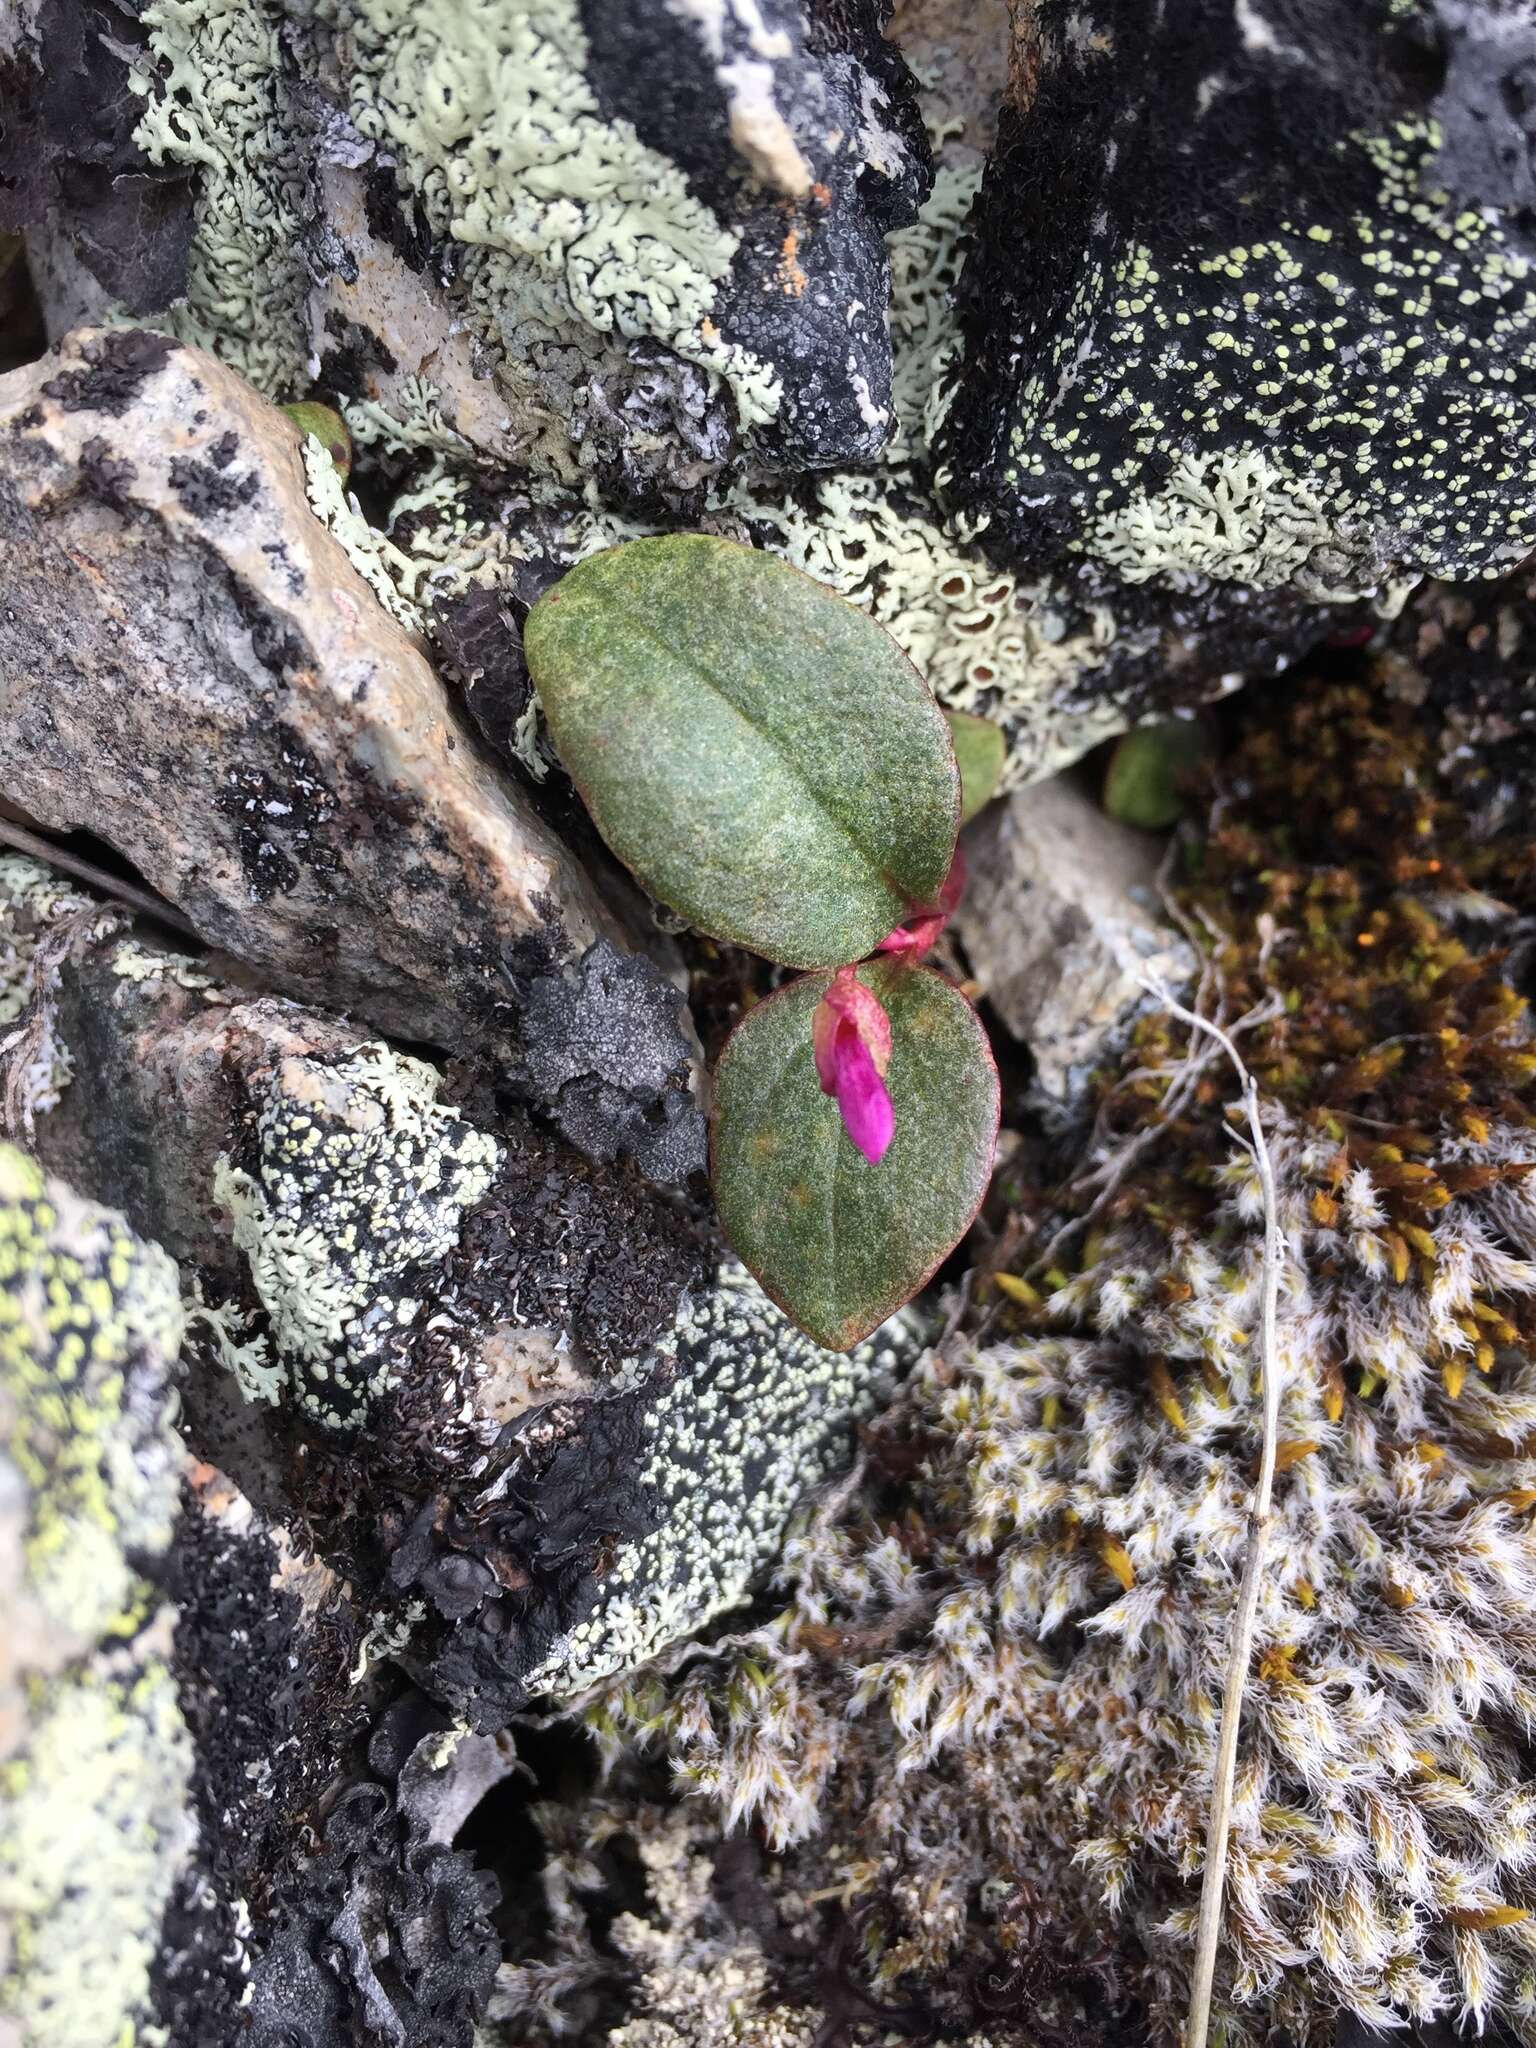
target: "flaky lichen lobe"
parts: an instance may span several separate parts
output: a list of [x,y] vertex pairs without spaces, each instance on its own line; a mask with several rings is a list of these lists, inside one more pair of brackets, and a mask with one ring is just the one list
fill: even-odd
[[269,1322],[268,1334],[237,1366],[249,1398],[276,1400],[286,1383],[311,1419],[333,1427],[354,1426],[389,1382],[393,1358],[389,1339],[413,1320],[422,1303],[409,1290],[416,1269],[440,1264],[457,1243],[462,1217],[486,1195],[501,1153],[496,1142],[438,1100],[439,1076],[425,1063],[370,1042],[338,1061],[289,1057],[274,1068],[254,1118],[255,1146],[250,1169],[221,1158],[212,1191],[229,1212],[235,1240],[246,1257],[256,1297]]

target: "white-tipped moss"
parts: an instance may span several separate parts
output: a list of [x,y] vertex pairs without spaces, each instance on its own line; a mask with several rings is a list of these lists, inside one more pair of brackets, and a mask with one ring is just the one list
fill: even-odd
[[[952,1983],[988,1938],[971,1902],[1027,1871],[1069,1956],[1113,1942],[1146,1960],[1139,1985],[1155,2024],[1171,2035],[1183,2011],[1229,1623],[1244,1552],[1256,1423],[1254,1335],[1261,1264],[1253,1167],[1238,1163],[1208,1232],[1173,1238],[1135,1215],[1111,1228],[1051,1307],[1065,1330],[919,1369],[902,1435],[925,1448],[900,1524],[861,1502],[792,1533],[782,1560],[790,1601],[774,1621],[711,1664],[614,1689],[592,1718],[598,1733],[665,1746],[686,1788],[710,1801],[725,1827],[754,1820],[772,1846],[801,1846],[797,1869],[858,1903],[880,1982]],[[1498,1340],[1505,1305],[1536,1291],[1536,1202],[1524,1177],[1493,1182],[1441,1211],[1409,1251],[1367,1189],[1353,1191],[1354,1221],[1317,1199],[1338,1145],[1275,1114],[1270,1129],[1288,1255],[1281,1294],[1282,1478],[1238,1783],[1219,2017],[1230,2044],[1258,2044],[1279,2024],[1302,2042],[1329,2040],[1341,2010],[1380,2026],[1405,2013],[1536,2028],[1536,1817],[1521,1733],[1536,1720],[1536,1461],[1523,1450],[1536,1415],[1536,1365]],[[1467,1168],[1536,1162],[1528,1132],[1497,1129],[1449,1148]]]

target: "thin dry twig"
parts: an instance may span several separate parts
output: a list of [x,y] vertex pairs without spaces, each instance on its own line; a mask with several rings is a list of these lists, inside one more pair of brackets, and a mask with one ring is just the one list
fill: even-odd
[[1241,1711],[1251,1662],[1259,1596],[1270,1534],[1278,1433],[1280,1382],[1277,1338],[1278,1292],[1283,1256],[1273,1166],[1262,1124],[1258,1088],[1229,1034],[1211,1020],[1186,1009],[1150,981],[1145,985],[1182,1021],[1215,1041],[1224,1051],[1240,1081],[1253,1152],[1262,1191],[1265,1236],[1262,1273],[1260,1362],[1262,1419],[1259,1468],[1248,1517],[1248,1546],[1230,1643],[1211,1803],[1185,2048],[1206,2048],[1223,1902]]
[[102,895],[111,898],[183,936],[201,941],[196,928],[172,904],[8,819],[0,818],[0,843],[36,859],[81,882]]
[[[1159,1071],[1168,1073],[1168,1083],[1158,1107],[1157,1118],[1129,1137],[1092,1171],[1077,1178],[1066,1193],[1080,1196],[1098,1185],[1099,1191],[1089,1209],[1063,1223],[1031,1263],[1031,1271],[1052,1266],[1064,1245],[1095,1222],[1114,1197],[1132,1165],[1163,1134],[1170,1122],[1182,1113],[1208,1067],[1219,1057],[1219,1047],[1197,1047],[1198,1032],[1194,1032],[1184,1057],[1174,1066]],[[1283,1003],[1276,996],[1251,1009],[1229,1027],[1231,1036],[1274,1020],[1283,1013]],[[1197,1013],[1178,1006],[1156,982],[1144,981],[1142,985],[1156,992],[1172,1014],[1184,1021]],[[1230,1035],[1202,1018],[1200,1028],[1230,1047]],[[1161,1077],[1158,1070],[1140,1070],[1144,1077]]]

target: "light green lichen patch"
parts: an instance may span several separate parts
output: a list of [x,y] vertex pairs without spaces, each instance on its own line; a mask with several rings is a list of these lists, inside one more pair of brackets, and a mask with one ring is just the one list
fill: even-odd
[[[1321,494],[1259,447],[1202,458],[1180,457],[1162,491],[1136,494],[1123,508],[1102,517],[1085,543],[1087,550],[1135,583],[1161,575],[1187,588],[1204,579],[1236,581],[1263,590],[1305,579],[1313,552],[1335,541],[1348,515],[1328,507]],[[1315,595],[1347,597],[1355,593],[1321,589]]]
[[368,399],[341,399],[341,410],[354,442],[362,448],[379,447],[390,453],[433,453],[451,458],[472,461],[475,454],[469,442],[445,421],[441,408],[441,391],[428,379],[415,377],[406,379],[392,395],[390,406]]
[[134,77],[146,103],[134,137],[153,163],[190,165],[199,172],[195,237],[191,246],[186,300],[159,317],[178,338],[215,350],[268,395],[288,394],[306,385],[308,279],[303,261],[301,208],[313,138],[290,136],[284,125],[279,12],[257,0],[151,0],[140,15],[156,65]]
[[145,1589],[128,1556],[164,1548],[174,1514],[179,1452],[164,1420],[164,1374],[179,1349],[182,1321],[175,1266],[162,1250],[138,1240],[116,1214],[77,1200],[14,1147],[0,1147],[0,1393],[11,1412],[7,1449],[29,1499],[23,1545],[26,1597],[54,1628],[83,1644],[129,1623],[142,1604]]
[[87,1670],[39,1692],[29,1703],[29,1730],[24,1750],[0,1767],[0,1927],[8,1926],[12,1952],[0,1984],[0,2035],[13,2020],[21,2048],[126,2048],[158,2038],[148,2019],[150,1973],[168,1894],[190,1848],[191,1824],[184,1809],[193,1758],[171,1676],[162,1660],[124,1671]]
[[390,614],[411,631],[422,631],[425,616],[415,594],[421,580],[416,564],[363,516],[355,497],[347,493],[332,458],[317,436],[307,435],[302,448],[309,505]]
[[151,950],[131,938],[122,940],[112,951],[110,963],[113,975],[135,984],[172,982],[189,992],[206,994],[217,989],[217,983],[200,969],[191,957],[167,951]]
[[80,1200],[17,1149],[0,1145],[0,1548],[7,1565],[0,1591],[0,2037],[28,2048],[116,2048],[154,2038],[144,2027],[151,1962],[168,1893],[190,1843],[184,1812],[191,1753],[164,1658],[170,1627],[138,1565],[168,1546],[183,1455],[171,1429],[168,1377],[183,1327],[174,1266],[162,1251],[137,1239],[116,1214]]
[[707,1296],[687,1310],[652,1360],[633,1370],[645,1379],[661,1365],[672,1373],[644,1416],[648,1448],[641,1483],[660,1504],[661,1523],[654,1533],[622,1549],[602,1582],[597,1607],[527,1680],[528,1690],[571,1696],[616,1673],[629,1671],[739,1602],[776,1554],[795,1507],[805,1493],[851,1459],[851,1424],[879,1407],[918,1349],[918,1327],[903,1314],[850,1353],[825,1352],[801,1335],[739,1266],[730,1265]]
[[409,1289],[414,1270],[442,1261],[456,1244],[462,1219],[487,1193],[501,1154],[498,1144],[437,1099],[440,1077],[426,1064],[372,1042],[337,1061],[290,1056],[274,1071],[255,1120],[255,1155],[249,1172],[223,1156],[216,1169],[212,1193],[229,1212],[236,1241],[245,1255],[256,1295],[269,1320],[265,1360],[258,1366],[247,1349],[240,1378],[249,1399],[275,1399],[285,1378],[303,1407],[327,1425],[350,1426],[389,1382],[393,1366],[392,1339],[411,1324],[422,1303]]

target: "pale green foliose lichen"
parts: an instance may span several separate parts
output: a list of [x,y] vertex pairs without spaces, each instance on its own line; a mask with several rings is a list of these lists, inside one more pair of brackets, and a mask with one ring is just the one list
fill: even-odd
[[576,0],[489,0],[473,9],[393,0],[333,0],[329,10],[345,36],[351,67],[351,116],[360,133],[391,151],[401,189],[417,198],[435,235],[462,244],[469,311],[484,337],[522,358],[543,341],[569,344],[577,322],[596,335],[655,338],[696,364],[725,375],[747,426],[771,419],[779,404],[778,380],[756,357],[722,342],[710,319],[719,285],[729,270],[740,239],[692,195],[682,169],[640,141],[629,121],[605,119],[588,80],[587,44]]
[[[419,206],[435,237],[461,252],[454,305],[493,359],[512,412],[527,417],[526,438],[555,459],[565,438],[563,423],[551,416],[533,359],[551,351],[570,358],[573,376],[610,358],[615,344],[650,336],[729,384],[744,425],[771,420],[781,403],[778,376],[747,350],[724,342],[710,315],[740,241],[690,190],[682,170],[640,141],[631,123],[604,117],[587,78],[587,45],[576,0],[491,0],[475,8],[381,0],[326,0],[314,13],[336,39],[356,135],[379,145],[405,199]],[[165,317],[179,337],[215,348],[269,395],[292,395],[309,381],[311,288],[303,241],[316,140],[297,121],[279,11],[254,0],[151,0],[143,15],[154,63],[136,74],[146,104],[134,137],[154,163],[195,166],[200,182],[187,300]],[[418,445],[424,430],[446,447],[457,440],[423,395],[406,393],[405,418],[373,420],[378,437]]]
[[260,1364],[247,1346],[240,1377],[248,1399],[277,1399],[285,1383],[308,1413],[335,1427],[354,1423],[389,1382],[393,1366],[392,1337],[410,1325],[422,1303],[409,1291],[413,1269],[442,1261],[457,1243],[461,1220],[487,1193],[501,1155],[497,1143],[438,1100],[439,1076],[425,1063],[370,1042],[339,1060],[289,1057],[273,1073],[255,1121],[251,1171],[222,1156],[214,1174],[213,1195],[227,1209],[269,1329]]
[[195,237],[190,250],[187,297],[158,318],[179,339],[213,349],[268,395],[291,395],[306,385],[308,279],[303,256],[301,202],[307,179],[306,138],[286,132],[279,13],[259,0],[151,0],[140,17],[155,64],[133,78],[146,103],[134,137],[152,163],[189,165],[199,171]]
[[420,587],[415,563],[364,518],[355,497],[346,492],[333,458],[314,434],[305,437],[302,449],[308,501],[317,518],[322,522],[391,616],[412,631],[421,631],[425,614],[415,592]]

